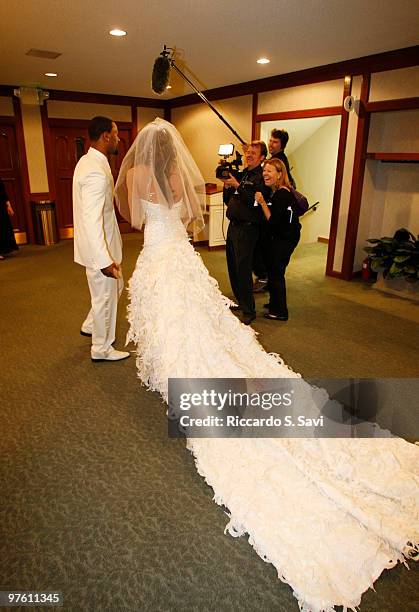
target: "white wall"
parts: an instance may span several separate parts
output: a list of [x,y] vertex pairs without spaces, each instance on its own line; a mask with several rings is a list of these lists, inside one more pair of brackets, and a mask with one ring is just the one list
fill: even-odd
[[[341,116],[332,116],[324,123],[289,156],[290,165],[293,169],[292,173],[297,185],[297,189],[306,195],[311,205],[319,200],[319,206],[316,211],[310,212],[301,219],[302,229],[301,243],[317,242],[319,237],[329,238],[330,225],[335,181],[337,157]],[[310,119],[302,119],[298,121],[310,121]]]

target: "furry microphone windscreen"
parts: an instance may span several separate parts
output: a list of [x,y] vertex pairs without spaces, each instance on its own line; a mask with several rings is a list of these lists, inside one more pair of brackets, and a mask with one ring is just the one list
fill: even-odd
[[152,90],[157,94],[161,94],[165,91],[168,84],[170,71],[170,60],[165,56],[160,55],[155,61],[152,74]]

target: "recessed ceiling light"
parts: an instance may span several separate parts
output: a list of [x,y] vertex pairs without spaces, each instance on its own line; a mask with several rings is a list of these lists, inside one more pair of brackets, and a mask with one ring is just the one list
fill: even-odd
[[110,35],[120,37],[127,35],[127,32],[123,30],[119,29],[113,29],[109,31],[109,33]]
[[166,86],[166,89],[171,89],[172,87],[170,84]]
[[59,75],[56,73],[52,72],[51,72],[44,73],[45,76],[50,77],[56,77]]
[[260,58],[257,61],[258,64],[266,64],[270,63],[270,60],[268,58],[264,57]]

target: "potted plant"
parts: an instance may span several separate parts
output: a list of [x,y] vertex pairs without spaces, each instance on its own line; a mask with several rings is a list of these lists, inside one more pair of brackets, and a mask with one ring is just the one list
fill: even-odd
[[404,297],[419,299],[419,237],[415,236],[404,227],[395,232],[393,237],[372,238],[366,241],[372,245],[365,248],[370,260],[371,268],[379,273],[377,282],[373,287]]

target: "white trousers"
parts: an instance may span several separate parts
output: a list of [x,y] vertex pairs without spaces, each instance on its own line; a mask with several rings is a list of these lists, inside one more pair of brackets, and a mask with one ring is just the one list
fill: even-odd
[[91,308],[81,328],[84,332],[92,334],[92,344],[91,351],[92,357],[98,358],[105,357],[111,346],[115,340],[115,335],[117,308],[118,301],[123,289],[124,283],[122,277],[118,279],[107,277],[99,270],[86,268],[86,273],[91,299]]

